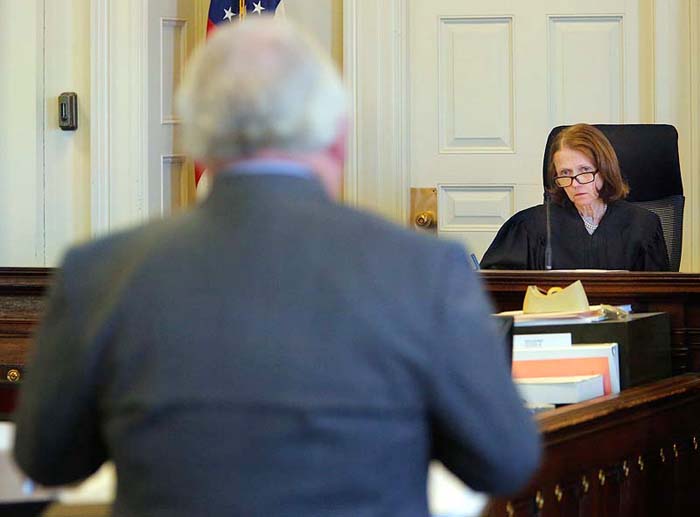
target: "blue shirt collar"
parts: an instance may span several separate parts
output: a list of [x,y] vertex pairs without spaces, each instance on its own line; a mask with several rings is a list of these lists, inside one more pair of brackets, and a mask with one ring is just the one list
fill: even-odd
[[283,175],[301,177],[312,177],[312,172],[307,166],[293,160],[260,158],[245,160],[238,162],[230,168],[221,171],[221,175]]

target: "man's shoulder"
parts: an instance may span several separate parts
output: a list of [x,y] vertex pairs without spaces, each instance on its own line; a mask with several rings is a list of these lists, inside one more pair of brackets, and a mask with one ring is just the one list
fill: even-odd
[[155,220],[142,224],[118,230],[108,234],[74,246],[68,250],[63,260],[63,268],[80,270],[93,264],[100,264],[105,267],[112,264],[125,266],[137,257],[145,254],[171,235],[176,235],[178,226],[182,225],[182,217]]

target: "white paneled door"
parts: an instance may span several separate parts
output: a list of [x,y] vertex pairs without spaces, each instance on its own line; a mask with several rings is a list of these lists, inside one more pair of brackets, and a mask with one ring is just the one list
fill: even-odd
[[637,0],[441,0],[428,2],[410,1],[408,11],[408,165],[411,187],[438,187],[439,234],[463,242],[480,258],[502,223],[516,211],[542,202],[542,164],[544,144],[552,126],[578,122],[603,123],[640,122],[642,107],[640,99],[640,42],[643,37]]
[[171,212],[191,202],[194,193],[192,165],[183,152],[179,131],[180,121],[175,108],[175,92],[183,74],[186,61],[195,43],[204,33],[208,0],[92,0],[92,74],[93,78],[92,207],[93,234],[97,235],[115,231]]
[[147,17],[148,51],[147,97],[148,101],[148,167],[147,194],[149,215],[166,215],[193,202],[194,190],[193,162],[184,154],[181,138],[181,123],[176,109],[175,94],[184,72],[186,61],[205,26],[200,14],[202,1],[185,2],[174,0],[149,0]]

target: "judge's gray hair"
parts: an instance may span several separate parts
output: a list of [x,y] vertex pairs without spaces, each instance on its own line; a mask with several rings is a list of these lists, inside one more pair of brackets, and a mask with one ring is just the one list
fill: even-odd
[[332,144],[338,135],[347,112],[346,97],[338,74],[330,61],[317,46],[290,23],[269,17],[253,18],[245,21],[218,28],[205,44],[193,55],[178,93],[178,106],[183,122],[185,146],[194,158],[228,161],[244,157],[265,149],[300,152],[321,150]]

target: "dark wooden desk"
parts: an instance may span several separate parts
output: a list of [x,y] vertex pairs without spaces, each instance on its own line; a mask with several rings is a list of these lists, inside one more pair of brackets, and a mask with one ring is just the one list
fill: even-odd
[[539,414],[536,418],[542,431],[545,450],[543,464],[529,486],[515,497],[493,501],[485,515],[530,517],[596,515],[642,517],[696,515],[700,504],[700,374],[691,373],[623,391],[619,393]]
[[21,381],[27,352],[29,347],[33,330],[40,317],[44,298],[53,270],[49,268],[0,268],[0,415],[6,416],[14,407],[18,383]]
[[[537,415],[536,419],[542,432],[545,452],[542,465],[529,486],[515,496],[492,501],[484,514],[491,517],[593,516],[628,517],[684,516],[695,515],[700,507],[700,374],[692,373],[667,379],[600,398]],[[109,514],[109,507],[103,504],[87,507],[57,505],[44,513],[44,517],[101,517]]]
[[681,374],[689,371],[700,372],[700,274],[672,273],[635,273],[629,272],[589,273],[571,273],[536,271],[482,271],[482,277],[498,311],[521,309],[527,285],[536,285],[545,289],[554,286],[566,286],[576,280],[581,280],[591,304],[632,304],[635,312],[666,312],[670,314],[671,328],[672,365],[674,374]]
[[[483,271],[481,276],[498,310],[512,310],[521,308],[527,285],[536,285],[546,288],[555,285],[566,285],[581,278],[591,303],[632,304],[638,312],[668,312],[671,316],[673,373],[679,374],[689,371],[700,371],[700,274],[668,273],[569,273],[534,271]],[[20,381],[32,332],[41,314],[43,299],[53,273],[52,268],[0,268],[0,414],[10,412],[13,406],[18,373]]]
[[[700,375],[691,374],[624,391],[619,394],[553,411],[537,417],[544,436],[546,453],[544,465],[529,487],[513,500],[495,501],[489,515],[508,515],[510,509],[517,515],[534,515],[541,504],[541,515],[671,515],[692,514],[700,505],[700,457],[697,446],[700,439]],[[632,303],[638,311],[664,311],[671,314],[672,339],[675,371],[700,371],[700,275],[672,273],[597,273],[495,272],[485,271],[482,275],[498,309],[520,309],[527,285],[546,287],[569,284],[577,278],[583,281],[591,303]],[[10,370],[17,370],[21,377],[32,331],[40,316],[44,297],[53,270],[41,268],[0,268],[0,412],[10,412],[18,383],[7,379]]]

